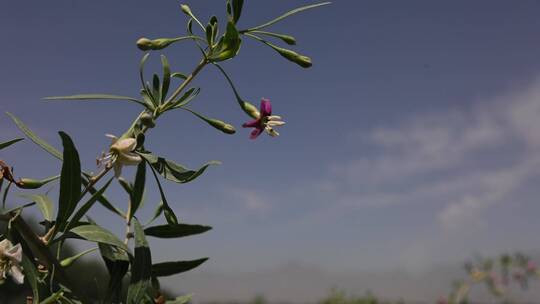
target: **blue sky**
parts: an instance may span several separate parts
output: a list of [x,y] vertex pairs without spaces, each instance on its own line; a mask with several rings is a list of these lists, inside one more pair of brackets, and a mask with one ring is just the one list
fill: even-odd
[[[250,142],[247,130],[241,130],[234,136],[224,136],[184,113],[169,113],[148,136],[148,149],[192,167],[214,158],[224,163],[189,185],[165,185],[168,196],[183,221],[213,225],[216,229],[205,235],[173,244],[157,241],[156,259],[209,257],[213,258],[200,272],[217,270],[231,273],[275,267],[290,261],[309,263],[337,272],[351,270],[400,268],[417,271],[438,263],[459,263],[476,252],[495,254],[514,249],[538,250],[538,200],[540,132],[540,78],[539,1],[511,1],[352,1],[336,0],[333,5],[299,15],[275,26],[275,31],[293,34],[299,40],[298,50],[314,58],[312,70],[301,70],[254,41],[245,41],[239,57],[225,65],[244,97],[257,103],[261,97],[270,98],[287,123],[278,139],[266,137]],[[0,3],[0,36],[3,40],[0,60],[1,110],[16,114],[47,140],[59,147],[58,129],[73,135],[86,169],[95,170],[95,157],[108,146],[104,133],[121,134],[139,110],[125,103],[47,103],[40,100],[44,96],[83,93],[105,93],[138,96],[138,62],[142,54],[133,44],[138,38],[183,35],[185,20],[176,1],[75,1],[22,1]],[[239,126],[247,119],[237,108],[229,88],[216,69],[207,68],[195,83],[203,89],[193,108]],[[27,141],[1,153],[0,157],[14,165],[18,175],[41,177],[55,174],[61,165]],[[310,1],[247,1],[241,27],[257,24]],[[189,72],[197,61],[197,50],[188,44],[171,47],[165,52],[176,71]],[[223,17],[223,1],[188,1],[193,10],[204,20],[213,14]],[[0,117],[1,140],[11,138],[19,134],[7,117]],[[113,217],[96,208],[94,215],[101,223],[121,232]],[[159,199],[156,192],[149,192],[145,215]],[[120,206],[123,198],[117,188],[112,195]],[[150,65],[157,69],[157,54]]]

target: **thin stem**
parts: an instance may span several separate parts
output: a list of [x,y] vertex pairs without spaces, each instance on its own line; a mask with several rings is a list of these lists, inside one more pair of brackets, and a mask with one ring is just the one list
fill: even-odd
[[83,191],[81,195],[81,198],[84,197],[85,193],[86,195],[90,189],[102,178],[112,169],[113,165],[110,163],[108,163],[103,170],[96,175],[89,178],[89,182],[88,184]]
[[175,91],[167,100],[165,103],[166,104],[173,101],[179,96],[181,92],[185,89],[204,67],[208,64],[208,60],[204,57],[194,70],[184,81]]

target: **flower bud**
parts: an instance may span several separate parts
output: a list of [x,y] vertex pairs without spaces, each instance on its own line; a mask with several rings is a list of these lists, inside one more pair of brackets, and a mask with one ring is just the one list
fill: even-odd
[[161,38],[152,40],[142,37],[144,38],[140,38],[137,42],[137,46],[140,50],[144,51],[155,50],[159,50],[163,49],[167,47],[171,44],[179,40],[175,38]]
[[191,16],[192,14],[192,12],[189,6],[185,4],[181,4],[181,8],[182,12],[183,12],[188,15]]
[[155,121],[153,117],[154,116],[149,113],[145,113],[141,116],[140,120],[143,125],[149,128],[154,128],[155,126]]
[[241,105],[243,111],[250,116],[255,119],[257,119],[260,117],[260,113],[256,106],[248,102],[244,101]]
[[55,176],[46,179],[40,180],[33,179],[27,178],[21,178],[16,184],[17,187],[23,189],[38,189],[52,181],[53,181],[59,178],[59,176]]
[[96,248],[91,248],[91,249],[84,251],[78,254],[60,261],[60,265],[63,267],[68,267],[70,266],[76,261],[80,258],[98,249]]
[[212,126],[217,129],[227,134],[235,134],[236,132],[235,128],[231,125],[222,121],[215,119],[207,119],[206,121]]
[[313,65],[312,64],[311,58],[299,54],[291,50],[286,49],[282,48],[275,48],[276,51],[285,58],[299,65],[304,68],[309,68]]

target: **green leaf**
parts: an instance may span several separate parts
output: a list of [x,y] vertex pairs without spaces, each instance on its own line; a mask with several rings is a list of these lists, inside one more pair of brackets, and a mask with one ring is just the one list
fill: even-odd
[[206,27],[206,34],[207,42],[210,48],[210,51],[212,51],[214,47],[218,35],[219,29],[218,24],[218,20],[216,16],[212,16],[209,22],[209,23]]
[[86,225],[75,227],[69,231],[87,240],[92,242],[96,242],[111,245],[117,247],[129,252],[129,250],[125,244],[113,234],[107,230],[101,227],[96,225],[90,224],[91,225]]
[[133,189],[131,193],[129,210],[128,211],[128,222],[132,218],[138,209],[142,202],[145,188],[146,172],[146,162],[139,162],[136,173],[135,181],[133,185]]
[[8,112],[5,113],[14,121],[14,122],[17,126],[28,138],[47,152],[54,156],[55,157],[60,160],[62,160],[62,153],[39,137],[25,125],[22,121],[12,114]]
[[143,298],[146,293],[147,289],[151,286],[152,266],[151,253],[143,231],[142,227],[136,218],[134,218],[135,252],[134,258],[131,264],[131,278],[129,288],[128,287],[127,303],[132,304],[136,304],[141,303]]
[[283,57],[290,61],[295,63],[304,68],[311,68],[312,64],[311,58],[297,53],[291,50],[279,47],[255,35],[248,33],[244,34],[270,47],[277,52]]
[[232,5],[233,3],[233,19],[235,24],[238,22],[241,16],[244,0],[233,0]]
[[156,207],[154,211],[152,218],[144,225],[147,226],[153,223],[163,212],[163,201],[160,201],[158,205]]
[[153,76],[152,86],[153,85],[152,93],[154,97],[157,101],[160,101],[161,99],[161,94],[160,96],[161,90],[160,81],[159,77],[155,74]]
[[33,301],[35,301],[35,303],[40,303],[39,296],[39,274],[35,266],[29,258],[25,255],[23,255],[22,259],[21,264],[24,270],[25,277],[25,281],[29,284],[32,290],[33,297]]
[[201,234],[208,231],[213,228],[209,226],[196,225],[182,224],[177,224],[175,225],[165,225],[149,227],[145,229],[145,233],[147,236],[151,236],[159,238],[179,238],[194,235]]
[[172,108],[180,108],[187,105],[188,104],[200,93],[201,89],[199,88],[191,88],[185,92],[182,97],[179,98],[176,102],[172,103],[171,109]]
[[5,209],[6,205],[6,202],[9,191],[11,187],[12,183],[11,182],[9,183],[8,184],[4,190],[3,196],[2,199],[2,209]]
[[216,50],[209,59],[214,62],[218,62],[230,59],[236,56],[239,52],[241,45],[242,41],[240,38],[239,33],[235,26],[233,22],[229,21],[227,25],[226,31],[224,35],[220,40],[216,49]]
[[111,177],[99,191],[93,193],[89,200],[80,208],[79,209],[71,219],[68,224],[66,230],[69,230],[77,225],[84,215],[89,211],[96,201],[100,200],[99,199],[107,189],[108,187],[111,183],[113,179]]
[[119,298],[122,290],[122,279],[126,274],[129,268],[129,257],[124,251],[120,250],[115,247],[109,245],[103,244],[98,244],[100,253],[105,263],[109,273],[109,281],[104,301],[106,303],[121,303]]
[[139,153],[139,155],[145,159],[158,173],[166,179],[178,183],[186,183],[191,181],[195,179],[201,175],[210,165],[217,165],[221,163],[217,161],[211,161],[205,164],[200,168],[196,170],[192,170],[188,169],[181,165],[174,162],[161,157],[156,156],[150,153]]
[[79,155],[70,137],[65,132],[59,132],[62,139],[64,149],[63,156],[64,161],[62,166],[60,182],[59,205],[56,219],[57,231],[63,231],[67,224],[68,219],[72,214],[76,208],[77,204],[81,198],[81,168]]
[[19,194],[19,196],[23,197],[32,201],[35,202],[43,215],[45,220],[50,221],[54,220],[53,219],[54,209],[53,202],[45,195],[35,194],[37,195],[25,194]]
[[241,31],[242,33],[262,29],[272,25],[286,18],[301,12],[311,9],[331,4],[331,2],[324,2],[317,4],[309,5],[297,8],[286,13],[268,22],[258,26]]
[[182,108],[185,110],[191,113],[211,126],[218,130],[223,132],[227,134],[235,134],[236,132],[235,127],[218,119],[210,118],[206,117],[192,110],[187,108]]
[[154,107],[157,106],[157,101],[153,95],[152,95],[151,91],[146,82],[144,78],[144,67],[150,55],[150,53],[146,53],[141,60],[139,68],[139,75],[142,87],[143,87],[144,92],[146,92],[146,94],[142,94],[144,99],[144,95],[145,96],[149,97],[151,102]]
[[175,275],[181,273],[186,272],[195,268],[196,268],[208,260],[208,258],[199,259],[188,261],[168,262],[160,263],[152,265],[152,275],[156,277],[162,277]]
[[77,94],[79,95],[61,96],[45,97],[44,100],[59,101],[67,100],[84,101],[107,100],[116,100],[133,102],[141,105],[147,108],[147,106],[144,102],[139,100],[135,98],[123,96],[114,95],[106,94]]
[[157,175],[153,167],[151,165],[150,168],[156,181],[161,196],[163,207],[162,205],[163,212],[168,223],[172,225],[174,224],[178,224],[178,220],[174,212],[170,207],[168,203],[161,184]]
[[161,55],[161,61],[163,68],[163,81],[160,94],[162,103],[164,102],[168,93],[170,85],[171,73],[170,67],[169,63],[167,59],[164,55]]
[[241,108],[244,112],[250,116],[255,119],[259,118],[259,112],[256,107],[247,101],[242,98],[239,94],[239,93],[234,84],[229,76],[225,71],[219,64],[215,63],[214,64],[221,72],[224,75],[232,89],[238,103]]
[[0,150],[1,150],[10,146],[20,141],[25,140],[22,138],[16,138],[18,139],[11,140],[6,142],[0,143]]
[[[119,215],[120,217],[125,218],[125,214],[118,208],[113,205],[104,194],[100,194],[102,195],[98,195],[97,199],[100,204],[107,209]],[[90,186],[89,191],[92,195],[97,194],[95,193],[99,191],[94,188],[95,187],[91,187]],[[84,179],[83,178],[82,182],[85,187],[89,187],[89,182]]]
[[169,300],[164,303],[166,304],[185,304],[189,303],[192,299],[192,295],[190,294],[188,295],[186,295],[177,297],[173,300]]
[[177,72],[174,73],[170,75],[172,76],[170,77],[174,78],[178,78],[183,80],[187,79],[187,76],[185,74]]
[[259,31],[252,31],[252,33],[263,35],[280,39],[281,40],[289,45],[296,45],[296,39],[293,37],[289,35],[274,33],[275,32]]

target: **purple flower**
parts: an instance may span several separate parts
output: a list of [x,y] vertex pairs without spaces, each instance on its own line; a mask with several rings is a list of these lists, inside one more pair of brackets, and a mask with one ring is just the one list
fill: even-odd
[[272,115],[272,109],[271,102],[267,99],[262,98],[261,102],[260,111],[257,118],[242,125],[245,128],[254,128],[250,135],[250,139],[255,139],[265,130],[270,136],[275,137],[279,135],[279,133],[273,129],[286,123],[281,120],[281,117],[276,115]]

